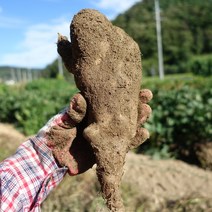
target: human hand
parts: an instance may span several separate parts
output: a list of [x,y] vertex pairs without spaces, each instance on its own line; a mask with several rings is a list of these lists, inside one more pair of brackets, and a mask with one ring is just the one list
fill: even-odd
[[149,131],[141,126],[147,121],[150,116],[152,112],[152,111],[151,107],[147,104],[152,98],[153,96],[152,92],[148,89],[143,89],[140,91],[139,98],[138,110],[137,129],[136,134],[134,138],[132,139],[130,144],[129,149],[133,149],[136,148],[143,143],[149,138]]
[[83,98],[81,94],[77,94],[71,99],[69,107],[65,109],[51,119],[49,121],[39,132],[38,135],[45,138],[46,144],[51,150],[58,164],[59,165],[68,167],[69,173],[71,175],[75,175],[83,172],[92,167],[95,162],[93,152],[87,141],[82,137],[78,131],[80,131],[80,126],[77,130],[77,125],[82,121],[86,113],[86,102],[84,98]]

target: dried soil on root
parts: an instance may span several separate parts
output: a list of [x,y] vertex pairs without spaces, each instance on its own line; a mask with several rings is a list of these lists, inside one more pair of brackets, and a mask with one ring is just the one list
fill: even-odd
[[119,188],[123,171],[123,167],[130,140],[135,135],[137,124],[138,97],[139,97],[141,74],[141,69],[140,52],[137,45],[125,32],[111,24],[103,15],[96,11],[92,10],[83,10],[75,16],[71,25],[72,31],[72,42],[74,47],[72,53],[76,58],[73,68],[77,85],[88,101],[88,126],[84,131],[85,138],[89,141],[95,152],[97,164],[97,175],[102,188],[103,196],[107,201],[107,205],[111,211],[124,211],[124,209]]
[[111,22],[102,14],[94,10],[87,9],[81,11],[75,15],[71,24],[71,44],[66,41],[58,42],[58,51],[61,55],[66,66],[69,71],[74,74],[76,84],[87,101],[88,108],[87,119],[87,125],[84,131],[84,136],[90,143],[96,156],[98,178],[101,184],[103,195],[107,202],[108,207],[113,211],[124,211],[119,188],[121,180],[126,153],[131,145],[131,140],[136,135],[137,127],[138,110],[141,75],[141,57],[139,48],[135,41],[127,35],[124,31],[117,27],[113,26]]

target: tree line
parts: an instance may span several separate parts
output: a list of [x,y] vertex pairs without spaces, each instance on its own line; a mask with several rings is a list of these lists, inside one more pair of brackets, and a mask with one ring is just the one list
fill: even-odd
[[[212,21],[212,0],[160,0],[161,23],[162,29],[162,36],[165,74],[183,73],[192,71],[196,73],[203,72],[207,75],[211,73],[212,53],[212,29],[211,25]],[[134,5],[122,14],[120,14],[112,21],[114,25],[118,26],[125,30],[138,44],[142,52],[143,66],[143,73],[146,75],[157,75],[158,68],[157,55],[157,40],[156,33],[155,10],[154,0],[142,0]],[[58,76],[58,61],[56,60],[51,64],[50,64],[41,72],[44,77],[54,78]],[[64,71],[65,79],[71,75]],[[200,67],[204,67],[204,71],[198,69]]]
[[[160,6],[162,31],[163,51],[164,55],[165,73],[180,73],[189,71],[188,62],[195,56],[211,54],[212,50],[212,29],[211,25],[212,21],[212,0],[168,0],[160,0]],[[137,3],[125,12],[117,16],[113,21],[114,24],[124,29],[138,44],[141,50],[142,54],[144,71],[148,74],[152,74],[152,70],[157,70],[157,49],[156,26],[155,19],[154,0],[144,0]]]

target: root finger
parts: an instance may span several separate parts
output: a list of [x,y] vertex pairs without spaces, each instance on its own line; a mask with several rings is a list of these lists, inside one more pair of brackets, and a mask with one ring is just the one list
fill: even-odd
[[71,65],[72,57],[71,42],[69,42],[67,37],[66,36],[62,36],[62,35],[58,33],[57,50],[60,56],[61,56],[65,66],[68,71],[72,73]]

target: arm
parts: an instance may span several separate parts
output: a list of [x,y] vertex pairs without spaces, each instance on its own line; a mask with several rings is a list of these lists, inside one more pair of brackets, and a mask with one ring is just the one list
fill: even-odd
[[15,154],[4,161],[0,165],[0,211],[22,211],[39,210],[41,204],[53,188],[59,184],[69,169],[69,173],[73,175],[78,174],[80,171],[77,166],[76,162],[69,150],[76,135],[76,126],[84,117],[86,110],[86,104],[81,95],[77,94],[71,99],[70,106],[55,116],[40,130],[36,136],[23,143],[17,150]]
[[31,209],[35,209],[39,208],[42,202],[53,188],[56,187],[63,178],[67,171],[66,167],[59,168],[49,148],[45,144],[41,138],[34,137],[25,142],[20,146],[15,154],[1,163],[0,166],[0,211],[15,211],[24,210],[30,211]]

